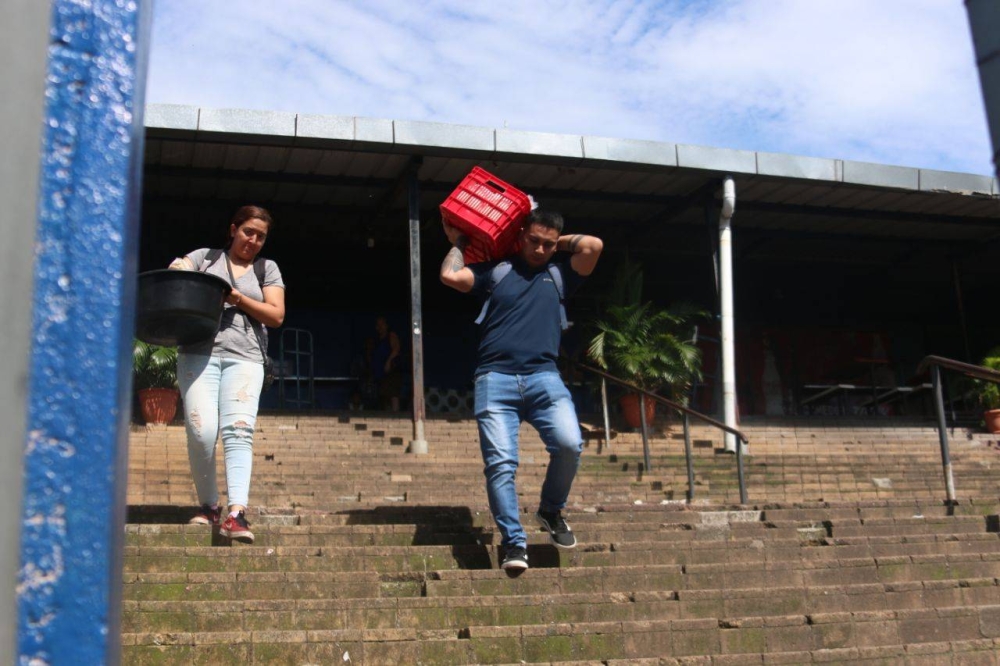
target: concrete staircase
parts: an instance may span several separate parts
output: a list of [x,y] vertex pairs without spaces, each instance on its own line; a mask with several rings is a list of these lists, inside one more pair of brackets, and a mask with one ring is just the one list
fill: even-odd
[[[947,507],[937,433],[931,426],[882,420],[825,422],[818,419],[747,424],[751,454],[745,458],[749,504],[740,506],[734,457],[721,451],[722,439],[713,429],[694,427],[695,489],[689,504],[681,428],[668,422],[651,440],[652,469],[644,469],[641,436],[622,432],[606,443],[595,422],[585,422],[587,444],[566,514],[580,541],[575,551],[558,551],[540,530],[529,527],[529,570],[516,577],[498,570],[498,534],[487,509],[475,423],[470,420],[430,420],[425,431],[431,454],[417,457],[404,452],[411,433],[410,421],[384,416],[262,416],[256,441],[250,517],[257,541],[249,547],[185,522],[195,501],[182,428],[136,429],[131,435],[124,580],[123,661],[128,664],[638,663],[719,664],[830,663],[1000,664],[1000,454],[996,438],[957,430],[951,436],[958,504]],[[534,430],[524,427],[518,484],[526,527],[531,525],[547,457]]]

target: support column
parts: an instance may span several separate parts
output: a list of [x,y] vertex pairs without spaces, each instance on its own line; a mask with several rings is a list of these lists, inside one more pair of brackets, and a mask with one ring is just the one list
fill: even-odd
[[21,528],[23,442],[25,433],[32,302],[33,245],[37,218],[37,196],[44,101],[45,73],[51,4],[37,0],[14,0],[6,6],[5,19],[0,26],[0,89],[9,92],[0,96],[0,197],[0,237],[0,266],[4,287],[0,292],[0,335],[4,351],[0,358],[0,420],[3,424],[5,441],[4,464],[0,466],[0,531],[4,536],[0,554],[0,664],[15,664],[17,616],[16,588],[20,555],[19,539]]
[[75,664],[115,664],[119,662],[121,590],[128,426],[132,391],[131,370],[143,138],[144,90],[151,4],[147,2],[54,0],[52,4],[43,124],[34,261],[33,305],[25,445],[20,569],[17,577],[18,663]]
[[[708,234],[708,239],[711,253],[713,277],[715,288],[715,309],[712,314],[715,321],[719,321],[721,326],[721,295],[718,240],[716,226],[714,218],[714,202],[710,196],[704,204],[704,210]],[[724,421],[722,374],[721,327],[718,342],[719,346],[716,361],[716,376],[713,385],[712,403],[715,409],[711,414]]]
[[421,455],[428,453],[428,446],[424,432],[425,411],[424,388],[424,371],[422,341],[423,337],[421,289],[419,188],[418,173],[418,166],[414,165],[410,170],[408,203],[409,215],[411,305],[411,331],[413,394],[413,440],[409,443],[408,453]]
[[[732,254],[731,219],[735,209],[735,185],[732,177],[727,176],[723,183],[723,193],[722,208],[719,224],[719,248],[722,366],[724,423],[731,428],[737,429],[734,336],[734,312]],[[725,451],[736,452],[737,441],[734,434],[725,433]]]
[[959,322],[963,343],[963,347],[965,356],[964,360],[968,363],[974,363],[972,358],[967,325],[963,294],[961,286],[961,276],[959,267],[957,261],[953,258],[951,262],[953,285],[955,291],[957,310],[959,317]]

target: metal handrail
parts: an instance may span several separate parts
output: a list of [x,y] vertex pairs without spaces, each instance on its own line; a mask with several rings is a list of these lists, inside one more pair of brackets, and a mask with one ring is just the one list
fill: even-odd
[[957,371],[971,377],[996,383],[1000,383],[1000,371],[947,358],[934,355],[929,355],[922,360],[917,368],[917,375],[920,375],[934,365],[948,369]]
[[933,355],[929,355],[922,360],[917,368],[917,375],[921,374],[929,369],[931,374],[935,403],[935,407],[947,497],[948,502],[953,504],[956,500],[955,488],[949,446],[945,416],[941,375],[941,368],[955,371],[970,377],[995,383],[1000,383],[1000,372],[987,368]]
[[[693,417],[725,432],[733,434],[743,443],[749,443],[748,437],[739,430],[726,425],[706,415],[665,398],[651,391],[643,389],[628,381],[610,374],[600,369],[564,357],[573,366],[600,376],[602,380],[602,393],[605,397],[605,425],[607,438],[606,390],[603,385],[606,380],[634,391],[640,395],[640,419],[643,442],[644,464],[646,471],[651,470],[650,454],[648,439],[648,428],[645,415],[645,401],[647,397],[682,413],[684,418],[685,451],[689,486],[688,501],[694,500],[694,480],[689,425],[689,419]],[[736,448],[737,469],[741,504],[748,504],[742,455],[742,444],[738,442]]]

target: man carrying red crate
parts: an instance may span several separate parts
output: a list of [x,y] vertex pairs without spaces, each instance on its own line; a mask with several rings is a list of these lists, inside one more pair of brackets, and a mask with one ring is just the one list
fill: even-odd
[[[475,406],[490,509],[501,533],[504,556],[501,567],[506,570],[527,569],[526,534],[520,522],[515,480],[518,463],[518,429],[525,419],[537,429],[550,456],[536,518],[557,548],[575,548],[577,539],[562,515],[579,462],[582,439],[573,401],[556,368],[561,333],[567,326],[563,301],[593,272],[604,245],[599,238],[585,235],[562,235],[563,219],[561,214],[534,209],[527,215],[518,236],[518,251],[510,258],[466,265],[464,255],[469,238],[446,221],[443,228],[453,246],[440,267],[441,282],[463,293],[472,292],[483,299],[477,366],[475,373]],[[568,252],[570,256],[554,261],[556,251]]]

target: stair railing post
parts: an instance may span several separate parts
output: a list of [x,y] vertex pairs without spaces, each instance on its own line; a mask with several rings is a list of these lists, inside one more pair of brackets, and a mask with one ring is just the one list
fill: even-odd
[[688,503],[693,502],[695,492],[692,453],[692,448],[690,434],[690,419],[686,411],[683,415],[683,426],[685,450],[688,484],[688,488],[687,499]]
[[954,503],[956,498],[952,466],[950,459],[949,444],[945,417],[940,367],[935,363],[931,368],[935,406],[943,469],[945,478],[947,499],[950,503]]
[[643,446],[643,451],[645,470],[648,473],[651,469],[650,452],[648,438],[648,430],[645,405],[646,404],[645,393],[640,392],[639,396],[640,412],[640,418]]
[[601,395],[603,415],[605,438],[605,445],[610,449],[610,429],[609,414],[607,396],[607,386],[606,379],[602,377],[601,380]]
[[744,505],[748,503],[748,498],[746,488],[743,458],[744,448],[745,442],[737,438],[736,454],[738,478],[740,497],[740,502]]

